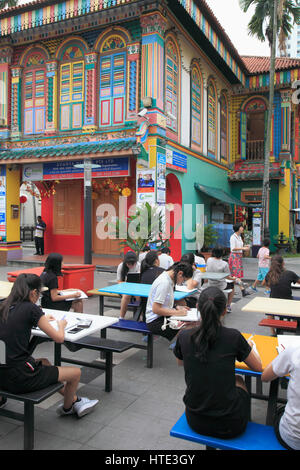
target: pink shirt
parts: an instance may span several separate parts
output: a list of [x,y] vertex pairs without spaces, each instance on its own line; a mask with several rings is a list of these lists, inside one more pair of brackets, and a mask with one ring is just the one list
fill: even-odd
[[268,268],[269,266],[269,259],[264,259],[265,256],[269,256],[269,252],[270,253],[269,249],[265,247],[261,247],[258,252],[258,256],[257,254],[259,260],[258,262],[258,266],[262,268]]

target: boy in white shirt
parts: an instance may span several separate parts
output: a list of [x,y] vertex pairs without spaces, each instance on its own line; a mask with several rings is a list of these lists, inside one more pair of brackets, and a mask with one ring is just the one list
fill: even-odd
[[166,270],[168,270],[174,263],[173,259],[170,255],[170,253],[171,253],[169,248],[166,247],[161,250],[161,255],[159,255],[159,257],[160,267]]

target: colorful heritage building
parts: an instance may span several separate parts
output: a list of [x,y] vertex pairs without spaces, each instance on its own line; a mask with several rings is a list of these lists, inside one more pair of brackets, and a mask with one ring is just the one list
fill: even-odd
[[[265,119],[268,102],[268,59],[240,56],[205,1],[201,0],[43,0],[0,12],[0,162],[1,174],[0,233],[2,250],[8,250],[8,259],[20,256],[20,205],[19,190],[21,183],[37,185],[42,197],[42,215],[47,224],[45,251],[82,255],[84,251],[84,197],[83,170],[74,166],[88,158],[101,167],[92,170],[93,228],[93,253],[120,256],[120,244],[114,239],[99,240],[96,229],[101,217],[96,209],[103,203],[113,204],[119,216],[119,194],[127,196],[128,206],[145,201],[158,202],[163,210],[170,210],[177,204],[183,210],[183,218],[195,219],[195,204],[205,204],[205,223],[214,223],[224,232],[237,220],[245,220],[251,230],[261,202]],[[300,75],[300,60],[278,58],[273,119],[270,212],[271,236],[283,231],[290,236],[290,210],[298,205],[299,127],[298,105],[291,102],[292,84]],[[173,254],[176,259],[194,236],[182,228],[178,238],[171,243]],[[154,190],[139,181],[150,181],[151,177],[157,182]]]

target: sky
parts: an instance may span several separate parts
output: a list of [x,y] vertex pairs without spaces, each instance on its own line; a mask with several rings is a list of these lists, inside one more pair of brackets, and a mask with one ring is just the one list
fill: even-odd
[[254,9],[250,8],[247,13],[244,13],[239,6],[239,0],[205,0],[210,7],[220,23],[225,30],[231,41],[240,54],[241,55],[270,56],[270,50],[267,42],[263,43],[248,35],[248,23],[253,15]]

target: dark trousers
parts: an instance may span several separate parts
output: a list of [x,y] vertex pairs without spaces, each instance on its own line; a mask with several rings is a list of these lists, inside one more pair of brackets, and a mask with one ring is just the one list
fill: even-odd
[[297,239],[297,253],[300,253],[300,237],[296,237]]
[[37,253],[41,255],[44,255],[44,238],[40,237],[35,237],[36,254]]

